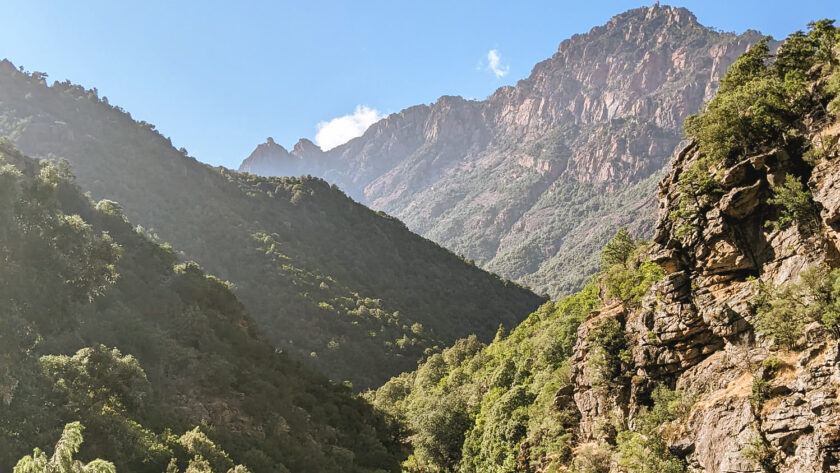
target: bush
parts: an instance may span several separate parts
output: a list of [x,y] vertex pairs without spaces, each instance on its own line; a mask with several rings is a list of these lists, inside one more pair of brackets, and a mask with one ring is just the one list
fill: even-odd
[[799,293],[797,286],[791,285],[779,287],[770,287],[763,285],[760,290],[757,299],[756,317],[753,324],[757,334],[771,339],[775,346],[786,349],[794,348],[808,319],[805,314],[807,310]]
[[624,430],[617,437],[617,463],[630,473],[681,473],[685,471],[685,465],[683,461],[670,453],[659,431],[660,427],[667,422],[686,417],[689,413],[694,403],[694,396],[686,395],[683,391],[670,389],[663,385],[655,387],[652,394],[653,406],[648,409],[643,409],[637,417],[635,431]]
[[637,432],[626,431],[619,433],[617,440],[617,463],[629,473],[681,473],[685,471],[685,465],[683,461],[670,453],[661,435],[657,432],[652,432],[646,435]]
[[708,157],[702,156],[693,162],[678,176],[676,186],[679,196],[676,209],[670,212],[668,216],[669,220],[675,224],[674,233],[677,238],[683,239],[688,237],[700,224],[698,220],[702,214],[702,212],[721,191],[718,172],[713,172],[714,163]]
[[782,286],[762,284],[753,303],[756,313],[753,325],[757,334],[771,339],[776,347],[788,349],[794,348],[806,324],[813,321],[818,321],[828,334],[836,338],[840,337],[840,268],[830,271],[818,266],[804,271],[801,283]]
[[575,473],[608,473],[610,470],[610,462],[612,453],[609,446],[605,444],[587,444],[582,446],[573,461],[571,471]]
[[687,136],[696,141],[701,154],[711,159],[713,163],[726,164],[737,156],[742,156],[777,143],[789,129],[796,116],[789,103],[783,80],[774,75],[766,64],[770,57],[767,42],[770,38],[765,38],[754,46],[731,65],[721,83],[718,93],[701,112],[686,121],[685,131]]
[[627,347],[624,330],[619,321],[615,319],[604,319],[588,334],[587,339],[591,343],[590,356],[588,363],[590,374],[590,384],[594,387],[606,388],[610,386],[623,384],[627,374],[623,368],[630,360],[630,353]]
[[656,264],[649,261],[641,260],[640,255],[645,250],[645,243],[641,240],[633,240],[625,228],[621,228],[616,235],[605,247],[602,254],[601,274],[599,278],[600,285],[604,287],[608,299],[618,299],[630,306],[635,307],[639,305],[643,296],[655,282],[659,281],[664,275],[664,271]]
[[767,202],[778,209],[779,215],[777,219],[767,222],[767,226],[776,231],[783,229],[794,223],[798,223],[800,230],[811,232],[818,230],[817,211],[810,192],[795,175],[788,174],[781,185],[777,185],[772,188],[772,196]]
[[773,471],[772,467],[773,451],[764,439],[756,432],[750,439],[747,444],[742,447],[741,452],[742,456],[751,462],[754,466],[763,468],[769,471]]
[[761,376],[755,375],[753,378],[750,396],[749,395],[749,400],[754,412],[757,413],[762,409],[764,402],[770,397],[770,383]]

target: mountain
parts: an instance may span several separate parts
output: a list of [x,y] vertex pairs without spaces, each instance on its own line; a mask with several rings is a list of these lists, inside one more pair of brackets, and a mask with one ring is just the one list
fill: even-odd
[[[85,439],[78,457],[86,462],[97,456],[112,462],[123,472],[202,471],[199,455],[221,473],[239,463],[254,472],[377,472],[398,470],[399,446],[388,423],[346,387],[329,383],[326,377],[281,354],[261,336],[259,328],[224,282],[206,274],[194,263],[179,263],[172,249],[151,242],[127,222],[118,203],[104,199],[95,204],[79,191],[67,166],[27,159],[6,138],[0,141],[0,295],[3,303],[0,313],[0,470],[11,471],[16,462],[35,448],[55,444],[65,424],[82,423]],[[83,471],[71,469],[36,468],[22,471]]]
[[290,153],[269,141],[242,163],[240,171],[264,175],[316,175],[334,183],[364,204],[400,218],[412,230],[476,262],[480,266],[555,297],[578,289],[597,268],[599,249],[620,226],[630,226],[634,234],[650,236],[653,223],[654,195],[660,172],[681,139],[682,121],[709,99],[729,64],[762,36],[753,30],[737,36],[701,26],[687,9],[656,5],[619,14],[606,24],[561,42],[554,56],[536,65],[530,76],[511,87],[502,87],[482,102],[442,96],[435,104],[410,107],[371,126],[362,136],[324,153],[303,139]]
[[25,154],[38,158],[61,157],[69,161],[80,187],[95,199],[107,198],[121,203],[126,217],[152,238],[172,245],[181,259],[197,261],[207,271],[233,283],[235,293],[260,326],[267,339],[280,349],[308,362],[335,380],[350,380],[357,389],[379,385],[394,374],[413,368],[426,349],[449,344],[472,332],[489,341],[501,323],[511,328],[545,299],[493,275],[409,231],[400,221],[355,203],[335,187],[319,179],[262,178],[204,165],[178,150],[147,122],[136,122],[122,109],[112,106],[94,90],[64,82],[47,86],[44,73],[23,73],[6,60],[0,64],[0,134],[9,136]]
[[580,292],[543,306],[508,335],[501,330],[488,346],[470,337],[426,359],[416,370],[394,378],[369,397],[376,407],[408,425],[403,437],[412,452],[402,467],[405,472],[668,472],[763,472],[794,473],[835,471],[840,461],[840,256],[840,31],[826,19],[790,36],[773,56],[768,39],[760,41],[730,67],[713,100],[685,124],[689,143],[677,152],[659,186],[657,219],[652,242],[638,241],[623,229],[603,248],[600,270]]

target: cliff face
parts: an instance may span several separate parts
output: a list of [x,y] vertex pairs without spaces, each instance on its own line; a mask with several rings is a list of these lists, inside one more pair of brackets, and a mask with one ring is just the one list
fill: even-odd
[[793,473],[838,471],[840,456],[840,214],[840,31],[827,19],[810,24],[808,33],[793,33],[771,56],[769,40],[762,40],[730,66],[714,98],[685,124],[690,143],[679,149],[659,185],[658,214],[651,242],[640,241],[621,230],[602,248],[600,270],[581,291],[544,305],[508,334],[501,330],[489,346],[467,338],[420,364],[418,370],[393,378],[373,395],[374,405],[411,426],[404,440],[412,449],[407,471],[503,472],[684,473],[762,472]]
[[[581,441],[596,441],[597,421],[615,411],[632,417],[648,402],[654,385],[664,382],[697,396],[689,414],[663,429],[671,452],[686,459],[689,471],[719,472],[748,471],[809,472],[836,471],[840,456],[840,405],[837,394],[840,389],[840,355],[837,340],[826,336],[818,322],[805,324],[789,351],[777,352],[769,339],[756,334],[756,309],[762,286],[798,283],[807,269],[820,266],[837,267],[840,232],[836,186],[840,179],[840,166],[836,144],[814,168],[806,184],[820,213],[812,222],[775,230],[766,224],[774,212],[770,203],[771,189],[782,184],[791,166],[788,154],[780,149],[747,157],[733,165],[715,171],[722,179],[721,197],[701,216],[702,230],[682,236],[668,215],[677,210],[680,193],[677,184],[680,175],[699,159],[697,147],[691,144],[679,153],[668,176],[661,182],[659,196],[659,216],[652,251],[653,259],[668,271],[664,279],[653,287],[638,310],[630,310],[619,304],[594,313],[579,329],[574,361],[575,400],[581,414]],[[601,391],[592,387],[585,370],[592,351],[589,333],[603,319],[621,320],[632,357],[632,380]],[[840,126],[834,125],[812,135],[815,141],[836,139]],[[758,465],[748,446],[757,442],[768,450],[763,464]]]
[[374,124],[364,135],[325,153],[310,149],[297,155],[296,168],[285,167],[286,156],[279,152],[276,159],[260,163],[250,157],[239,170],[256,173],[316,174],[334,183],[365,204],[398,217],[412,229],[498,273],[555,296],[578,288],[597,265],[597,251],[620,225],[631,225],[637,233],[650,233],[655,179],[680,140],[682,121],[710,97],[727,66],[761,36],[753,31],[740,36],[716,32],[700,25],[686,9],[656,6],[631,10],[588,32],[563,41],[554,56],[536,65],[531,76],[512,87],[503,87],[483,102],[445,96],[429,106],[412,107]]

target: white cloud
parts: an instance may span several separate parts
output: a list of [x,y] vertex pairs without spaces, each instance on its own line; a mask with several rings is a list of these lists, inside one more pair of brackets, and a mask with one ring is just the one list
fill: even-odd
[[385,117],[375,109],[362,105],[358,105],[355,110],[354,113],[318,123],[315,139],[316,144],[325,151],[345,143],[350,140],[363,134],[369,126]]
[[488,53],[486,58],[487,62],[487,69],[493,72],[496,77],[499,78],[503,77],[509,73],[510,68],[506,65],[502,65],[502,59],[499,51],[495,49],[491,49]]

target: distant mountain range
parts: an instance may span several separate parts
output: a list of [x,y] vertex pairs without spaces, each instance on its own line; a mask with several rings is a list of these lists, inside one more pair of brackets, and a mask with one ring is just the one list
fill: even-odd
[[270,139],[243,161],[239,171],[268,176],[309,175],[323,177],[366,205],[399,218],[411,229],[499,274],[555,297],[578,289],[597,267],[599,249],[620,226],[629,226],[635,234],[650,235],[653,222],[654,191],[661,172],[680,140],[683,120],[711,97],[728,66],[763,35],[753,30],[737,36],[702,26],[687,9],[656,5],[619,14],[604,25],[563,41],[554,56],[536,65],[530,76],[511,87],[503,87],[481,102],[446,96],[432,104],[411,107],[375,123],[361,136],[324,153],[309,140],[300,140],[290,152]]
[[155,241],[170,243],[182,260],[195,260],[208,271],[235,284],[237,295],[273,346],[313,365],[336,381],[350,380],[357,389],[379,385],[393,375],[414,367],[425,351],[475,332],[484,340],[491,340],[500,324],[512,328],[545,299],[474,266],[430,241],[411,233],[401,222],[351,201],[343,192],[319,179],[280,179],[243,175],[221,168],[207,166],[177,150],[148,123],[133,120],[130,114],[98,97],[95,91],[65,82],[47,86],[42,75],[23,73],[7,61],[0,62],[0,135],[10,136],[24,153],[37,158],[66,157],[81,188],[97,200],[105,198],[119,202],[129,220]]

